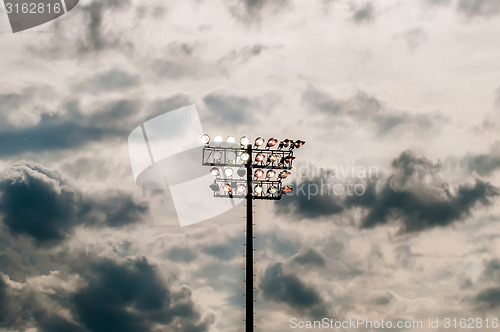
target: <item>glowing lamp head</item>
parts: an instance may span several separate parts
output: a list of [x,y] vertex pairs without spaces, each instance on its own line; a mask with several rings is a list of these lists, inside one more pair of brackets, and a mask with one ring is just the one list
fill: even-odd
[[290,156],[286,156],[285,158],[285,162],[287,163],[291,163],[295,158],[296,157]]
[[240,157],[243,162],[247,162],[250,158],[250,155],[249,154],[245,152],[246,153],[242,153]]
[[305,141],[300,140],[296,140],[295,144],[295,148],[299,148],[305,144]]
[[259,147],[263,145],[265,141],[264,140],[262,137],[258,137],[255,141],[255,145]]
[[293,142],[293,141],[289,139],[285,139],[282,143],[284,145],[282,146],[286,148],[290,147]]
[[222,143],[223,141],[223,140],[222,136],[215,136],[214,138],[214,142],[218,144]]
[[269,178],[273,178],[276,174],[277,173],[273,170],[268,170],[266,174],[266,177]]
[[272,154],[268,157],[268,161],[271,163],[275,163],[278,159],[278,155],[274,154]]
[[224,172],[227,178],[228,177],[232,177],[234,172],[233,173],[233,169],[231,168],[226,168]]
[[263,162],[265,158],[264,154],[260,153],[258,155],[257,153],[256,160],[258,162]]
[[250,143],[249,139],[245,136],[243,136],[242,138],[241,136],[240,143],[241,145],[246,147],[246,145],[247,147]]
[[228,138],[227,136],[226,142],[230,144],[234,144],[236,141],[234,137],[233,136],[229,136]]
[[290,194],[288,193],[292,192],[293,188],[289,186],[285,186],[283,189],[283,194]]
[[206,134],[204,134],[201,138],[202,145],[203,144],[208,144],[210,141],[210,136]]
[[290,175],[291,175],[291,172],[284,170],[286,171],[282,171],[279,175],[280,178],[285,179]]
[[224,192],[228,193],[231,192],[231,188],[230,184],[225,184],[223,187]]
[[258,178],[262,177],[264,175],[264,171],[261,169],[259,169],[255,171],[254,174],[255,177]]
[[274,195],[278,192],[278,190],[275,186],[271,185],[270,187],[269,185],[268,192],[269,194]]
[[263,191],[263,189],[261,185],[256,185],[254,188],[254,192],[257,194],[261,194]]
[[270,147],[274,147],[278,142],[278,140],[274,138],[270,138],[267,143],[267,147],[272,148]]
[[240,194],[245,194],[246,190],[246,186],[242,184],[240,184],[239,186],[238,184],[237,191]]
[[210,171],[210,173],[214,176],[219,176],[220,174],[220,172],[218,168],[216,167],[212,167]]

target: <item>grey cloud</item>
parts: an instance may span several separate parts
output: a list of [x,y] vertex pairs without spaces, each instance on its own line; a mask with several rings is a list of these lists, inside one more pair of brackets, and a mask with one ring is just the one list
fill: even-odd
[[499,190],[494,186],[477,178],[473,184],[463,184],[454,190],[445,182],[439,176],[440,165],[422,157],[418,157],[410,151],[405,151],[392,162],[393,173],[386,179],[366,179],[365,184],[366,191],[364,195],[349,195],[337,196],[329,189],[323,192],[322,187],[330,188],[327,176],[313,179],[306,179],[300,183],[295,185],[296,189],[293,195],[284,198],[276,206],[278,212],[306,218],[319,218],[337,215],[345,216],[353,208],[361,208],[365,210],[365,215],[361,220],[361,228],[369,228],[390,223],[399,224],[401,232],[418,232],[429,228],[445,226],[461,220],[469,216],[476,207],[490,205],[493,199],[499,195]]
[[229,8],[231,13],[237,18],[244,22],[248,23],[257,22],[262,18],[262,15],[265,10],[268,10],[275,13],[283,10],[289,6],[289,0],[278,0],[274,1],[258,0],[238,0],[232,3]]
[[447,5],[451,3],[451,0],[424,0],[422,1],[426,4],[438,6],[443,6]]
[[[91,115],[84,115],[77,100],[70,100],[65,103],[66,113],[62,114],[43,114],[39,123],[19,128],[6,128],[0,131],[0,155],[6,156],[17,155],[27,152],[37,152],[70,149],[84,145],[88,143],[116,137],[126,137],[135,125],[139,102],[130,100],[121,100],[109,102]],[[116,122],[116,118],[120,118],[120,126]]]
[[375,19],[375,8],[372,2],[366,2],[362,4],[357,4],[353,2],[350,5],[350,9],[352,13],[352,20],[356,23],[360,24],[361,23],[366,23],[373,22]]
[[316,289],[307,285],[295,275],[284,273],[282,263],[277,263],[268,267],[260,280],[259,287],[266,299],[285,304],[289,306],[294,310],[302,314],[308,315],[312,317],[325,317],[326,311],[326,305]]
[[459,12],[470,18],[475,18],[479,17],[488,18],[496,16],[500,13],[500,2],[495,0],[460,0],[457,4],[457,8]]
[[226,94],[221,92],[214,92],[207,95],[202,99],[207,106],[211,113],[211,120],[216,123],[231,125],[240,125],[244,123],[252,123],[256,120],[254,114],[255,109],[258,107],[258,102],[249,98]]
[[323,255],[315,250],[311,248],[307,248],[303,250],[301,250],[301,251],[298,255],[293,258],[293,262],[294,262],[301,265],[310,265],[314,266],[323,267],[326,265],[326,261]]
[[20,161],[2,173],[0,179],[0,215],[4,224],[14,234],[22,234],[27,235],[34,239],[38,244],[53,245],[65,240],[77,225],[120,227],[141,220],[148,210],[147,205],[136,201],[130,194],[118,191],[110,191],[103,193],[83,193],[67,178],[60,171],[51,170],[33,162]]
[[399,131],[404,132],[410,131],[415,132],[420,132],[431,131],[435,132],[439,130],[439,125],[444,122],[444,117],[438,113],[420,113],[414,114],[390,109],[384,104],[376,98],[362,91],[359,91],[349,99],[345,100],[335,98],[315,87],[310,85],[306,89],[302,95],[302,101],[306,106],[335,117],[355,119],[359,123],[372,127],[378,136],[382,136]]
[[500,283],[500,260],[496,258],[492,259],[485,262],[484,270],[483,271],[482,278],[487,281],[492,281]]
[[224,261],[228,261],[232,259],[237,256],[243,256],[243,237],[236,237],[227,240],[222,244],[217,244],[209,245],[203,248],[203,252],[209,255],[217,258]]
[[187,248],[173,247],[167,252],[167,256],[170,260],[178,262],[184,262],[189,263],[196,259],[197,255],[193,249]]
[[403,38],[404,38],[408,47],[411,51],[415,51],[422,44],[426,42],[427,38],[427,34],[423,29],[419,28],[414,28],[407,31],[403,34]]
[[137,75],[134,75],[124,71],[116,69],[111,69],[87,78],[75,84],[73,88],[76,92],[83,92],[97,94],[104,92],[123,90],[129,88],[139,85],[139,79]]
[[476,172],[482,176],[486,176],[490,175],[500,168],[500,142],[496,142],[492,147],[489,153],[472,155],[466,156],[462,161],[467,167],[471,172]]
[[500,287],[496,287],[494,288],[488,288],[481,291],[480,291],[474,299],[476,303],[480,306],[484,307],[487,309],[495,309],[499,307],[500,307]]

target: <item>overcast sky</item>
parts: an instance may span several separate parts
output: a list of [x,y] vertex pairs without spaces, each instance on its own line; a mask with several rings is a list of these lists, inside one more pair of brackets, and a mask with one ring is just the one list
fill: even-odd
[[[82,0],[75,9],[55,21],[13,35],[3,5],[0,15],[0,331],[209,331],[234,332],[243,330],[244,308],[244,205],[215,218],[190,227],[179,227],[170,195],[141,189],[134,183],[127,146],[128,134],[143,122],[165,112],[195,103],[205,131],[212,135],[244,135],[303,139],[308,143],[297,152],[296,170],[289,181],[302,190],[278,203],[256,202],[256,331],[290,331],[289,319],[352,318],[425,320],[429,318],[494,317],[500,307],[500,207],[500,68],[500,2],[494,0],[345,1],[341,0],[241,0],[219,1],[197,0]],[[347,183],[362,185],[363,195],[325,192],[325,188],[347,188]],[[324,188],[323,195],[314,195],[314,188]],[[360,174],[369,168],[377,172]]]

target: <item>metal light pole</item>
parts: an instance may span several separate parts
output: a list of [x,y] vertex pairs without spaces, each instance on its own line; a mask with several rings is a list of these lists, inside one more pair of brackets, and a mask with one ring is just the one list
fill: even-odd
[[[254,273],[253,220],[253,199],[274,200],[280,200],[282,195],[292,191],[292,187],[288,186],[283,187],[282,180],[288,177],[294,159],[293,150],[302,146],[306,142],[299,140],[294,141],[287,139],[278,144],[278,140],[273,138],[269,139],[265,148],[261,148],[265,142],[261,137],[255,139],[255,149],[246,137],[242,137],[238,146],[233,137],[228,137],[224,144],[221,136],[214,137],[214,144],[210,145],[211,138],[207,135],[203,135],[202,140],[204,144],[202,162],[203,166],[211,166],[210,172],[216,177],[211,187],[214,193],[214,197],[231,198],[246,198],[246,262],[245,266],[246,274],[246,313],[245,320],[246,332],[254,332]],[[231,167],[239,167],[246,170],[244,178],[238,170],[239,179],[233,177],[234,172]],[[282,170],[278,175],[275,170]],[[222,172],[218,167],[223,167]],[[277,175],[277,180],[272,179]],[[265,176],[265,180],[259,179]],[[254,167],[257,168],[254,174]]]

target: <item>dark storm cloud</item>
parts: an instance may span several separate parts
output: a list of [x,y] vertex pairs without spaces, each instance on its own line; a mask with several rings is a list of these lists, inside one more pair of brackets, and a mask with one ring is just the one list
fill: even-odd
[[[120,100],[109,102],[102,106],[92,114],[86,116],[80,109],[79,101],[71,100],[66,102],[64,106],[67,111],[63,114],[43,114],[39,123],[18,128],[9,127],[0,130],[0,156],[18,155],[28,152],[37,152],[70,149],[76,148],[89,143],[118,137],[125,138],[136,125],[135,120],[139,107],[139,102],[130,100]],[[118,126],[116,120],[120,119]]]
[[494,288],[488,288],[481,291],[474,299],[476,303],[477,304],[481,307],[483,307],[487,309],[495,309],[499,307],[500,307],[500,287],[496,287]]
[[392,162],[392,173],[386,180],[380,179],[366,179],[365,186],[365,192],[362,196],[354,194],[350,195],[337,196],[330,190],[322,190],[329,187],[328,177],[311,179],[306,179],[301,183],[297,184],[295,194],[285,198],[277,204],[277,212],[307,218],[318,218],[348,213],[351,208],[361,208],[365,210],[365,215],[361,220],[361,228],[369,228],[385,224],[399,224],[401,232],[418,232],[429,228],[446,226],[468,217],[476,207],[490,205],[493,199],[499,195],[499,189],[488,183],[476,178],[475,183],[461,185],[455,190],[451,189],[448,184],[442,181],[439,175],[440,165],[422,157],[418,157],[410,151],[405,151]]
[[301,265],[311,265],[320,267],[324,267],[326,265],[326,261],[323,255],[315,250],[311,248],[307,248],[303,250],[298,254],[298,255],[293,258],[293,262],[294,262]]
[[[45,332],[64,331],[88,332],[99,331],[123,331],[136,332],[151,331],[156,328],[186,332],[207,332],[215,319],[210,315],[204,319],[193,301],[191,292],[187,287],[175,288],[163,280],[155,266],[151,264],[144,258],[130,259],[123,261],[117,261],[107,258],[98,258],[84,254],[70,267],[71,271],[77,274],[82,286],[74,290],[65,290],[59,289],[55,292],[50,292],[43,295],[25,284],[21,284],[22,288],[11,288],[5,283],[6,277],[0,274],[0,327],[21,330],[31,327],[36,327]],[[60,313],[59,307],[64,307],[71,316],[72,322]]]
[[58,171],[48,169],[36,163],[22,161],[1,173],[0,180],[0,215],[4,224],[14,234],[21,234],[30,236],[39,244],[54,245],[67,238],[74,228],[78,225],[119,227],[139,221],[148,211],[147,205],[138,202],[127,193],[118,191],[110,191],[90,194],[81,192],[71,181]]
[[238,0],[232,2],[229,8],[231,13],[237,18],[244,22],[250,23],[251,22],[258,22],[262,17],[263,12],[267,10],[274,13],[278,13],[280,12],[289,6],[289,0],[277,0],[273,1],[259,0]]
[[359,91],[349,99],[345,100],[334,98],[327,93],[311,85],[306,88],[302,95],[302,101],[306,106],[326,114],[344,118],[351,118],[360,123],[372,126],[379,137],[400,130],[407,129],[414,132],[431,131],[435,132],[439,130],[439,126],[444,120],[443,116],[438,113],[420,113],[414,114],[390,109],[376,98],[362,91]]
[[496,0],[458,0],[457,7],[458,11],[470,18],[475,18],[480,17],[487,18],[491,17],[496,16],[500,13],[500,2]]
[[80,325],[91,331],[138,331],[151,331],[155,325],[159,324],[177,331],[207,331],[212,319],[204,320],[192,301],[190,289],[182,288],[175,291],[168,288],[159,276],[156,269],[145,258],[121,263],[109,260],[105,260],[92,265],[91,270],[86,280],[88,285],[79,291],[71,297],[71,307]]
[[351,3],[350,5],[350,9],[352,13],[352,20],[356,23],[360,24],[361,23],[366,23],[373,22],[375,19],[375,8],[372,2],[368,2],[361,4]]
[[110,69],[112,70],[105,71],[93,76],[87,78],[75,84],[74,89],[76,93],[83,92],[97,94],[104,92],[115,91],[119,91],[139,85],[139,80],[138,76],[129,73],[118,69]]
[[268,267],[260,280],[259,287],[265,299],[288,305],[295,311],[313,317],[325,317],[326,311],[326,305],[316,289],[307,285],[300,279],[296,276],[292,274],[288,274],[283,271],[283,267],[281,263],[277,263]]
[[281,200],[276,203],[276,206],[278,213],[292,214],[304,218],[318,218],[342,213],[344,208],[340,199],[336,195],[320,194],[320,189],[318,189],[318,194],[308,195],[311,191],[315,193],[317,188],[322,188],[326,183],[322,177],[318,177],[311,179],[306,179],[299,183],[293,183],[292,186],[296,189],[292,194],[284,196]]
[[500,168],[500,141],[494,144],[489,153],[473,155],[468,156],[464,158],[462,162],[466,164],[467,168],[472,172],[476,172],[482,176],[486,176],[490,175]]
[[211,121],[222,124],[233,125],[240,125],[246,123],[252,123],[255,121],[254,112],[258,106],[258,102],[251,98],[243,97],[227,94],[220,92],[214,92],[204,96],[203,101],[211,112]]

